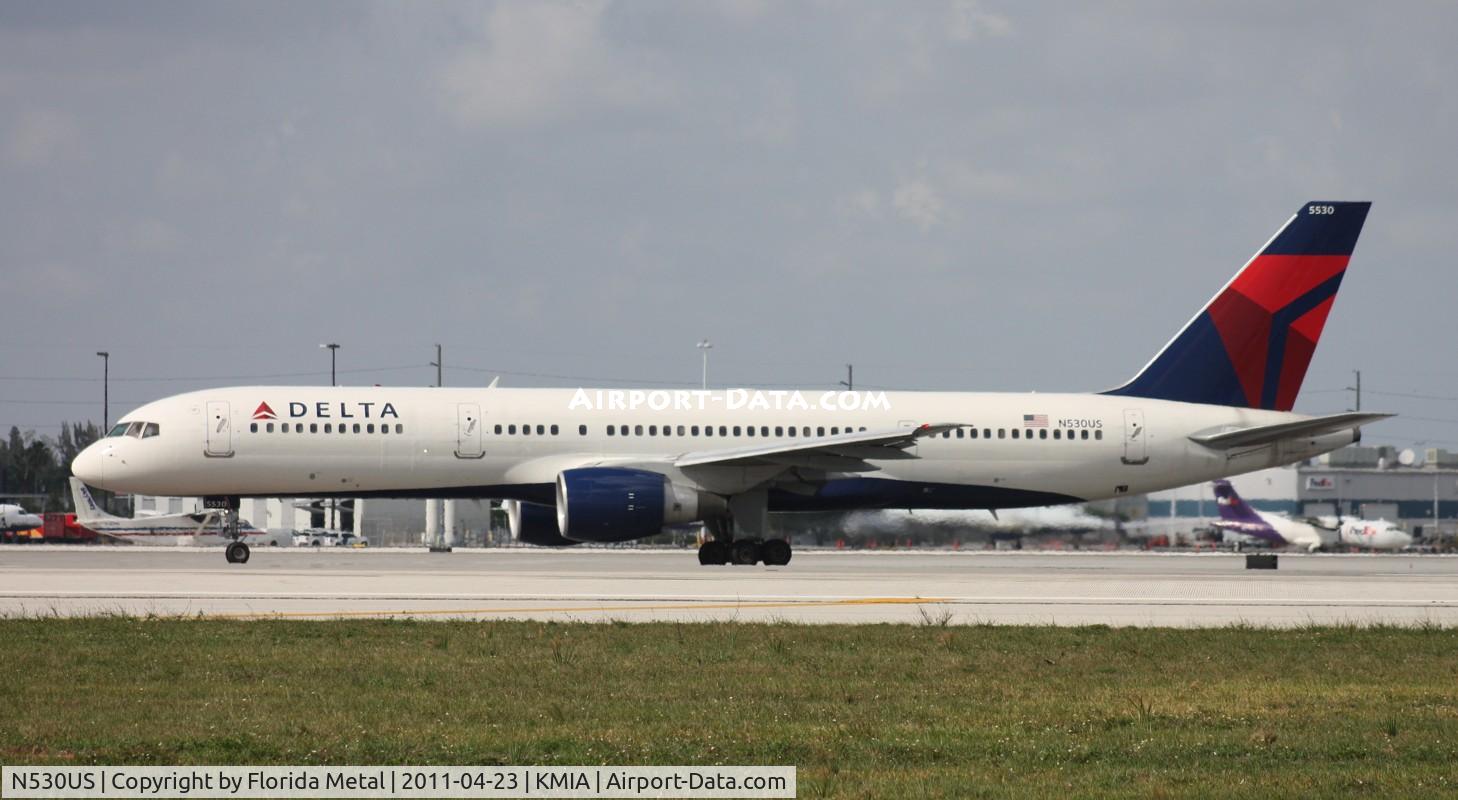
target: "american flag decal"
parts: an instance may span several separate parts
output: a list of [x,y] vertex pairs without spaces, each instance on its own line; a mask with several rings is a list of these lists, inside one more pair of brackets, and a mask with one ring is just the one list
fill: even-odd
[[1025,414],[1023,417],[1023,423],[1025,428],[1048,428],[1048,417],[1043,414]]

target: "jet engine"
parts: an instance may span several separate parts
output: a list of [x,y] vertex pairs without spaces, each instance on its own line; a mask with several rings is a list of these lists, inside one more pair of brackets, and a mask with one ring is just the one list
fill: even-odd
[[586,542],[619,542],[656,535],[667,525],[686,523],[726,513],[725,503],[719,496],[674,483],[665,475],[647,470],[609,467],[568,469],[559,474],[556,484],[556,510],[558,530],[569,539]]
[[580,543],[562,537],[558,531],[556,515],[551,506],[514,500],[505,500],[502,504],[508,518],[509,527],[513,540],[537,546],[556,547],[572,546]]

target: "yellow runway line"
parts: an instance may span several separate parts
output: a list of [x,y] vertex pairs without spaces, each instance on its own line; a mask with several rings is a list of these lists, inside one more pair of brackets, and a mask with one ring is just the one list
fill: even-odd
[[597,613],[624,611],[707,610],[861,606],[866,605],[905,605],[938,604],[949,602],[947,598],[882,597],[819,601],[760,601],[703,603],[641,604],[571,607],[549,606],[506,608],[398,610],[322,611],[203,614],[199,616],[228,619],[367,617],[471,615],[529,613]]

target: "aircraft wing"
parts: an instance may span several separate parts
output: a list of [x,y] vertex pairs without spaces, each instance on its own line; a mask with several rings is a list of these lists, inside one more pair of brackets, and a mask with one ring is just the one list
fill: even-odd
[[915,427],[902,427],[870,431],[860,431],[828,436],[799,439],[778,439],[772,442],[752,446],[689,452],[678,456],[673,462],[676,467],[770,465],[813,468],[835,471],[873,471],[877,468],[869,464],[868,460],[913,459],[918,457],[906,451],[917,439],[936,435],[967,425],[962,423],[928,423]]
[[1189,437],[1194,442],[1215,449],[1227,449],[1268,444],[1286,439],[1327,434],[1354,428],[1394,416],[1388,413],[1349,412],[1288,422],[1194,435]]

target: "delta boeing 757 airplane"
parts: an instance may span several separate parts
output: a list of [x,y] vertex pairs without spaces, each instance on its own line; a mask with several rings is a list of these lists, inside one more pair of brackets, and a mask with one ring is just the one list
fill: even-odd
[[[909,392],[628,391],[576,389],[252,387],[212,389],[165,398],[136,409],[74,460],[73,472],[86,482],[115,492],[204,497],[208,505],[231,512],[248,496],[457,497],[505,499],[514,533],[526,543],[549,546],[630,540],[655,535],[668,526],[703,520],[714,536],[698,552],[702,564],[788,564],[790,543],[769,536],[769,513],[858,509],[998,509],[1080,502],[1159,490],[1299,461],[1359,441],[1360,426],[1391,415],[1356,412],[1314,417],[1290,413],[1369,209],[1367,202],[1314,202],[1303,205],[1257,253],[1127,384],[1089,394]],[[227,551],[228,561],[246,561],[247,546],[237,541]]]

